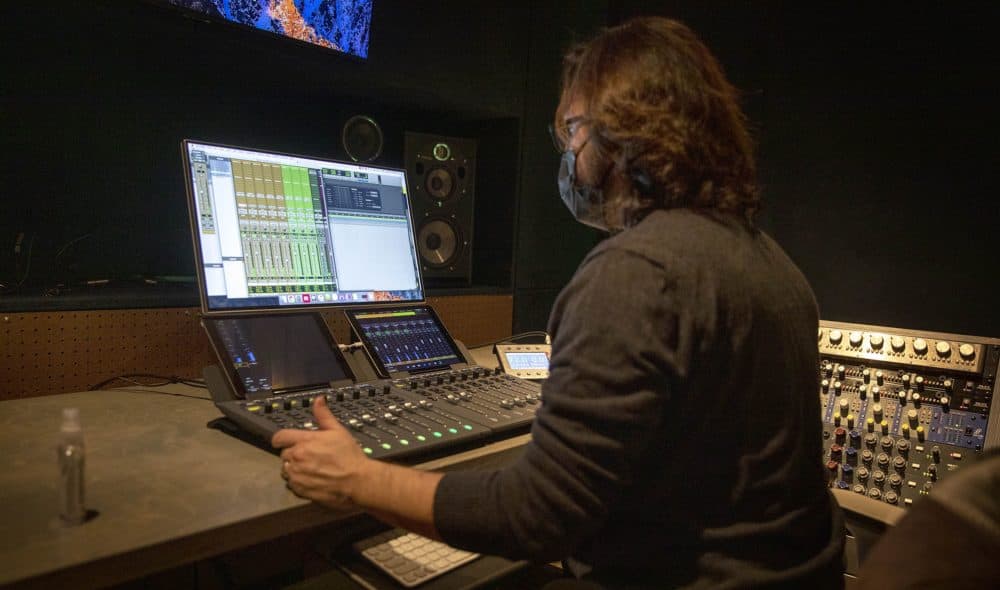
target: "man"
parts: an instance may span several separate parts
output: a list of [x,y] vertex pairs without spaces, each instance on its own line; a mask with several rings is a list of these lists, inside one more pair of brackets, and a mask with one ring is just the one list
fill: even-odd
[[821,427],[816,385],[818,311],[807,281],[777,245],[751,223],[759,204],[751,145],[735,92],[710,52],[685,25],[664,18],[642,18],[605,31],[567,54],[553,136],[564,153],[558,182],[562,199],[579,221],[615,234],[590,252],[554,305],[548,329],[554,339],[549,377],[524,455],[508,468],[486,472],[427,473],[367,459],[323,403],[313,404],[321,432],[277,432],[272,443],[282,449],[283,473],[295,493],[332,507],[359,507],[388,522],[465,549],[541,561],[564,559],[569,572],[609,587],[840,587],[843,534],[821,469]]

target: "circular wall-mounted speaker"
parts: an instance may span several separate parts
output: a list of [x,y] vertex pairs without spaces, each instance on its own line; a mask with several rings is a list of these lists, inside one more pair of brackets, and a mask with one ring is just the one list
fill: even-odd
[[344,125],[342,133],[342,143],[347,154],[354,162],[370,162],[377,158],[381,153],[383,146],[383,134],[377,123],[369,116],[357,115],[350,118]]

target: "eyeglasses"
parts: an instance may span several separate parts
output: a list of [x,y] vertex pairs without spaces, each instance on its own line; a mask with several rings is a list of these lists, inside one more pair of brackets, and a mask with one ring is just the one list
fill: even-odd
[[573,136],[579,128],[581,124],[585,122],[585,117],[581,115],[577,116],[566,118],[558,129],[551,123],[547,126],[553,145],[557,152],[561,153],[565,152],[566,148],[565,142],[560,137],[565,137],[567,141],[571,140]]

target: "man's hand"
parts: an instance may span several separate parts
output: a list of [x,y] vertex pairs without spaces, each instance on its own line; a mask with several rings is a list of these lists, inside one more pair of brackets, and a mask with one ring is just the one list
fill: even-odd
[[313,400],[312,409],[319,431],[312,431],[285,429],[275,433],[271,441],[272,446],[282,449],[282,475],[288,483],[288,487],[297,495],[335,509],[355,508],[353,495],[359,480],[376,463],[367,458],[352,436],[331,413],[323,397],[319,396]]

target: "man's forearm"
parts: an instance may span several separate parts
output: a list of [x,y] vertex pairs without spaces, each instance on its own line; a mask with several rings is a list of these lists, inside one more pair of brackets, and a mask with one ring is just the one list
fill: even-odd
[[438,484],[444,474],[428,472],[372,460],[359,475],[356,484],[350,493],[353,502],[378,518],[394,526],[399,526],[433,539],[441,539],[434,525],[434,499]]

